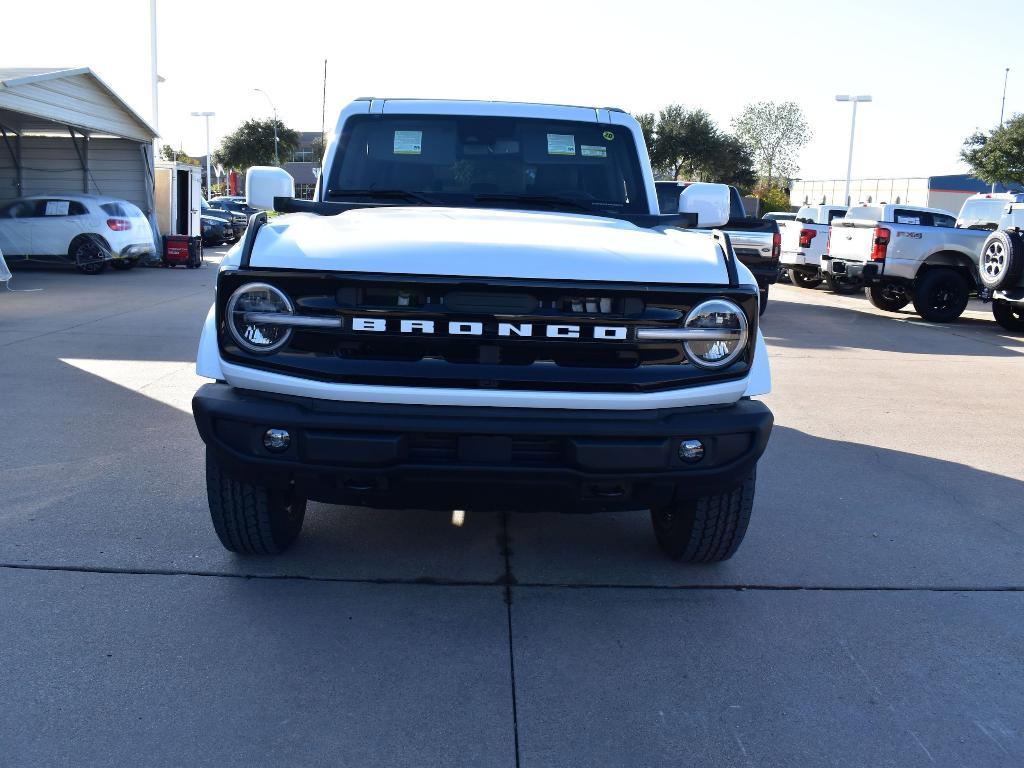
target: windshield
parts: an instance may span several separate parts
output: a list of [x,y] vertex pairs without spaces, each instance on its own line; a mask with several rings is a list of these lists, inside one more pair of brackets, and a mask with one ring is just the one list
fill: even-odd
[[398,115],[356,117],[347,122],[328,183],[327,200],[346,200],[382,197],[414,203],[458,206],[551,208],[584,213],[649,213],[637,151],[629,129],[604,124],[507,117]]

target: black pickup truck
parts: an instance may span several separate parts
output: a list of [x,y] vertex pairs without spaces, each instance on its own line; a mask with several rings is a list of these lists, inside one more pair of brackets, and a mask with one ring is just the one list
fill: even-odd
[[[767,305],[769,286],[778,279],[781,237],[777,221],[747,216],[739,190],[730,186],[731,200],[730,220],[722,229],[728,234],[737,257],[754,275],[760,290],[760,312],[763,313]],[[677,212],[679,193],[688,186],[688,182],[672,181],[656,181],[656,187],[660,212],[664,214]]]

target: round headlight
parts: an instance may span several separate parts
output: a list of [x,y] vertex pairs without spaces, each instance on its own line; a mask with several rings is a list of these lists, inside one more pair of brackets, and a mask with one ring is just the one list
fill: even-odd
[[228,300],[225,321],[232,338],[245,350],[256,353],[271,353],[283,347],[291,337],[292,330],[289,326],[273,324],[273,314],[292,315],[293,305],[283,292],[273,286],[263,283],[249,283],[237,289]]
[[713,299],[699,304],[688,315],[685,322],[685,329],[716,331],[721,333],[710,333],[707,340],[693,339],[685,341],[684,346],[688,356],[696,364],[705,368],[722,368],[732,363],[742,354],[748,338],[748,327],[746,317],[740,307],[732,302],[722,299]]

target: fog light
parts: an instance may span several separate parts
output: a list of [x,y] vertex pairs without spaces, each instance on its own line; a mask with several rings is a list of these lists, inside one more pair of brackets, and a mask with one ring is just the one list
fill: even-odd
[[263,437],[263,444],[269,451],[276,452],[283,452],[290,446],[290,434],[286,429],[272,428],[266,431]]
[[679,457],[684,461],[690,463],[695,463],[699,461],[704,457],[705,451],[704,444],[699,440],[691,439],[682,441],[679,448]]

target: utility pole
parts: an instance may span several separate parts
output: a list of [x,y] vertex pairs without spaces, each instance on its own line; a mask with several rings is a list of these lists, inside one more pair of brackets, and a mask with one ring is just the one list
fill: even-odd
[[[1004,125],[1004,121],[1006,97],[1007,92],[1008,76],[1010,69],[1011,68],[1007,67],[1004,76],[1004,86],[1001,106],[999,126],[1001,129]],[[997,184],[993,183],[991,187],[991,192],[996,194]]]
[[[159,133],[158,98],[158,87],[159,77],[157,69],[157,0],[150,0],[151,59],[151,88],[153,129]],[[159,157],[158,139],[154,137],[154,156]]]
[[207,188],[206,192],[207,200],[212,196],[211,156],[210,137],[210,118],[215,116],[215,112],[192,112],[191,115],[195,117],[204,117],[206,130],[206,170]]

